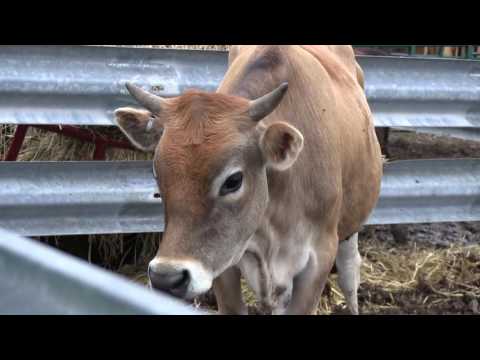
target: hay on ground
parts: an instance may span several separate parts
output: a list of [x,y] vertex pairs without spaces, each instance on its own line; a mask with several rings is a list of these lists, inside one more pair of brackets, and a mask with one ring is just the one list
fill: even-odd
[[[423,244],[411,243],[400,245],[369,238],[360,242],[360,250],[363,260],[361,271],[362,281],[359,292],[359,305],[361,314],[479,314],[480,290],[480,245],[439,247]],[[336,274],[331,274],[320,302],[317,313],[325,315],[338,314],[348,314],[345,301],[336,281]],[[260,314],[257,298],[242,280],[242,294],[252,314]],[[127,265],[120,273],[139,283],[146,284],[147,278],[146,272]],[[211,310],[216,309],[215,302],[210,294],[196,301],[204,308]]]

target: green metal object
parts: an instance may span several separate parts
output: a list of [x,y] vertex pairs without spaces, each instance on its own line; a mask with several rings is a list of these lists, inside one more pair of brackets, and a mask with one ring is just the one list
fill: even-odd
[[473,59],[475,56],[475,54],[473,46],[468,46],[467,49],[467,58],[469,59]]

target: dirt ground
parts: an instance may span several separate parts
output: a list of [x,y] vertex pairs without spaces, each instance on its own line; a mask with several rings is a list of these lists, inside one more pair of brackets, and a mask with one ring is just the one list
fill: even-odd
[[[364,259],[363,272],[364,281],[359,292],[359,304],[363,313],[374,314],[479,314],[480,288],[480,222],[462,222],[458,223],[414,224],[387,226],[368,226],[361,234],[360,251]],[[389,141],[390,160],[452,158],[480,158],[480,143],[445,137],[404,132],[392,132]],[[376,282],[371,278],[377,271],[385,275],[385,281],[380,280]],[[400,286],[390,288],[396,281],[401,282],[404,274],[409,281]],[[394,256],[399,258],[394,261]]]

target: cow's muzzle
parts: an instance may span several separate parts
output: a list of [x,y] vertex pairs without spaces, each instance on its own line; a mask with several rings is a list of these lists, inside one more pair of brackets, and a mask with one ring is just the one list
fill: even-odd
[[160,271],[153,270],[151,265],[148,269],[148,274],[152,287],[153,288],[162,291],[166,292],[177,297],[181,298],[185,297],[190,283],[191,277],[189,271],[185,269],[164,268]]
[[212,274],[203,267],[202,264],[194,260],[175,260],[158,257],[150,262],[148,269],[148,275],[150,282],[152,288],[166,292],[178,298],[191,299],[209,290],[212,284],[213,278]]

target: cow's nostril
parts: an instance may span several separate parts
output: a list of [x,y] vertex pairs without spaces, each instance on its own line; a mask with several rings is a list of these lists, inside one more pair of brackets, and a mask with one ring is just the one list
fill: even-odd
[[180,275],[177,282],[172,286],[172,290],[179,288],[188,286],[188,285],[190,281],[190,276],[188,271],[187,270],[183,270]]
[[191,279],[190,274],[188,270],[175,270],[171,269],[165,270],[159,272],[152,270],[149,266],[148,273],[149,277],[153,288],[171,293],[171,294],[179,297],[183,297],[187,290]]

